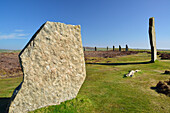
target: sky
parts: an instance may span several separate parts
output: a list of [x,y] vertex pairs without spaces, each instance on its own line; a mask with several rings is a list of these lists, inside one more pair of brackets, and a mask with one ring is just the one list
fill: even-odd
[[0,2],[0,49],[7,49],[16,50],[24,48],[24,47],[41,25],[47,21],[57,22],[61,22],[66,24],[81,25],[81,33],[83,46],[94,47],[94,46],[101,47],[113,46],[118,47],[120,44],[123,48],[127,44],[131,48],[150,49],[148,30],[149,26],[149,18],[154,16],[155,20],[156,41],[158,49],[170,49],[170,0],[4,0]]

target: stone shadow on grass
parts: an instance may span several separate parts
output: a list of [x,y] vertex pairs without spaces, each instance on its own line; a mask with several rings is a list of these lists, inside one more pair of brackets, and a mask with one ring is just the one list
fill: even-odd
[[145,64],[154,63],[152,61],[149,61],[145,62],[137,62],[123,63],[87,63],[85,64],[90,64],[103,65],[130,65],[141,64]]
[[12,98],[6,97],[0,97],[0,113],[8,113],[9,106],[11,99]]
[[156,91],[157,87],[151,87],[149,88]]

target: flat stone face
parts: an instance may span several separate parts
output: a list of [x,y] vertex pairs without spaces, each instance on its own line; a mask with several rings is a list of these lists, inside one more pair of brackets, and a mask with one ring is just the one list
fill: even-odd
[[156,42],[155,28],[154,19],[154,17],[153,17],[149,19],[149,34],[151,49],[151,61],[153,62],[157,59],[157,55]]
[[46,22],[37,32],[32,38],[25,48],[20,54],[21,65],[22,65],[24,76],[23,82],[21,88],[10,105],[9,110],[10,113],[23,113],[34,110],[38,108],[44,107],[46,106],[59,104],[64,101],[72,99],[76,97],[79,90],[84,81],[86,76],[85,65],[83,50],[81,38],[81,29],[79,25],[73,26],[75,25],[67,25],[62,23],[52,22]]

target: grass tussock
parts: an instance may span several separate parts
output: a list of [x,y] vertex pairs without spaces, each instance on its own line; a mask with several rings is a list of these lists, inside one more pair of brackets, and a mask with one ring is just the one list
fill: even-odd
[[93,105],[92,103],[87,97],[77,96],[77,98],[64,102],[63,102],[59,105],[55,105],[42,108],[38,110],[32,111],[34,112],[28,112],[31,113],[75,113],[86,112],[90,112],[90,109],[94,108],[92,107]]

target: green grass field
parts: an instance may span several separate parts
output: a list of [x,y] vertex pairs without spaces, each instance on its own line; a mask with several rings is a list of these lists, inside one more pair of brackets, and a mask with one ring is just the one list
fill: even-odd
[[[86,64],[86,70],[87,74],[86,79],[79,92],[76,98],[62,103],[60,105],[56,105],[42,108],[29,113],[74,113],[78,112],[85,113],[89,113],[93,112],[98,113],[119,113],[123,112],[128,113],[170,113],[170,98],[163,94],[159,94],[153,89],[160,80],[164,81],[169,79],[170,75],[163,74],[165,70],[170,70],[170,60],[159,60],[154,63],[149,63],[150,59],[150,54],[144,53],[140,53],[138,54],[132,55],[113,58],[90,58],[86,63],[90,63],[97,60],[96,64]],[[0,98],[10,97],[14,88],[18,85],[22,78],[11,78],[9,79],[0,79]],[[131,70],[136,70],[138,69],[142,71],[137,73],[132,77],[124,78],[124,74],[127,74]]]
[[7,52],[20,52],[22,50],[10,50],[4,49],[0,49],[0,53]]

